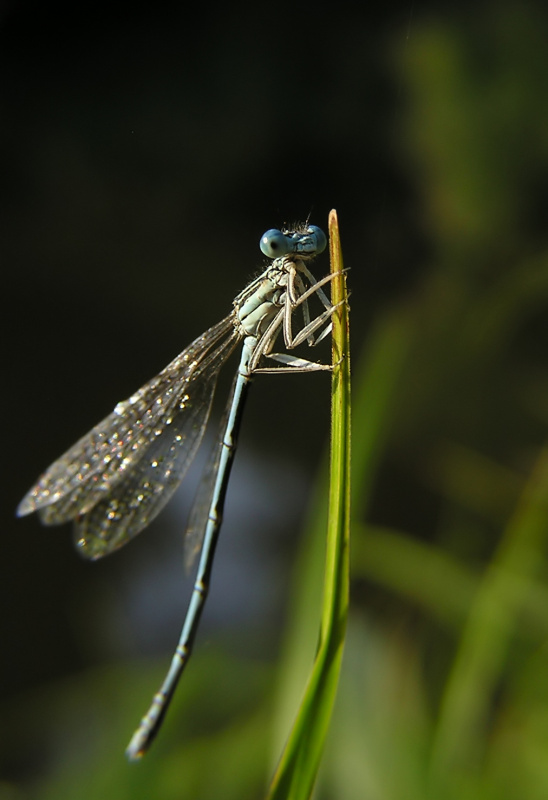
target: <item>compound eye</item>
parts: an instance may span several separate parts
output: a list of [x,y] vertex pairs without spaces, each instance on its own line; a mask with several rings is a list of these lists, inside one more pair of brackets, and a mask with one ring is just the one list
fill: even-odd
[[260,248],[263,254],[270,258],[276,258],[284,256],[293,251],[293,244],[292,240],[280,231],[276,229],[270,229],[261,237],[260,244]]
[[327,239],[325,234],[322,229],[317,226],[312,225],[309,226],[307,231],[310,235],[314,236],[316,241],[316,245],[315,249],[318,254],[324,251],[326,247],[327,243]]

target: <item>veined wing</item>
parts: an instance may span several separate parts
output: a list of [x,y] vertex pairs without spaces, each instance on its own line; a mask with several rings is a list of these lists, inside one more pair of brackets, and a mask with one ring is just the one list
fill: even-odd
[[90,510],[78,515],[75,521],[74,531],[75,543],[81,554],[90,559],[97,559],[119,548],[145,528],[164,507],[180,484],[188,467],[193,460],[207,424],[219,371],[237,341],[235,334],[216,350],[216,357],[210,360],[208,369],[195,378],[173,413],[163,424],[136,465],[122,477],[107,495],[98,500]]
[[[201,549],[209,516],[210,509],[221,456],[223,449],[223,434],[225,430],[231,404],[230,398],[221,422],[220,428],[197,491],[190,514],[184,540],[184,561],[186,570],[190,571],[197,556]],[[232,389],[231,398],[233,393]]]
[[74,445],[49,468],[22,500],[17,511],[19,517],[37,510],[44,524],[60,524],[87,512],[129,474],[172,418],[177,409],[186,411],[195,425],[190,424],[190,431],[201,427],[196,424],[196,417],[200,415],[199,407],[188,403],[185,389],[213,365],[218,369],[235,345],[237,337],[232,314],[196,339],[160,373],[127,400],[117,405],[113,412]]

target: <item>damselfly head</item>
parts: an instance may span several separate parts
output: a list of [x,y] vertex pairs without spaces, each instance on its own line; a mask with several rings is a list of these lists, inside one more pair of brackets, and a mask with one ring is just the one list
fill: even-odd
[[311,258],[324,251],[327,243],[326,236],[318,226],[308,225],[298,230],[284,230],[270,229],[261,237],[260,248],[263,254],[270,258],[280,258],[294,253],[302,257]]

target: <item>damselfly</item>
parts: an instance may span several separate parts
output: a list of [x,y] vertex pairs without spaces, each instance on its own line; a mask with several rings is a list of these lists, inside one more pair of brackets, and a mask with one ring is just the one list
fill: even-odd
[[[50,525],[73,521],[76,547],[85,558],[98,559],[124,545],[154,519],[178,487],[200,443],[207,423],[219,371],[239,342],[243,342],[241,356],[218,439],[196,497],[185,538],[187,563],[202,547],[196,580],[177,648],[166,677],[125,751],[131,760],[140,758],[147,750],[159,728],[183,670],[189,658],[208,589],[212,564],[243,406],[251,376],[257,373],[306,372],[331,369],[331,365],[316,363],[285,353],[273,353],[276,338],[281,334],[287,351],[301,344],[315,345],[329,333],[334,309],[323,290],[331,276],[316,281],[306,264],[326,247],[326,235],[316,226],[304,225],[292,230],[268,230],[261,239],[261,251],[274,261],[234,299],[232,313],[195,340],[160,373],[123,403],[50,466],[21,502],[16,513],[21,516],[37,511],[43,524]],[[315,295],[323,308],[312,320],[308,301]],[[303,318],[299,331],[293,333],[295,311]]]

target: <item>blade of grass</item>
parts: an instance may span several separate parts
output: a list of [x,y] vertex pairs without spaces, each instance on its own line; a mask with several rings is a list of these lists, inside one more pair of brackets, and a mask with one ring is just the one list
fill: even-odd
[[330,485],[324,589],[319,643],[314,663],[297,716],[273,778],[268,796],[269,800],[303,800],[311,795],[318,770],[332,712],[340,670],[348,610],[349,578],[350,453],[350,374],[347,294],[336,211],[330,211],[329,223],[331,271],[333,275],[331,290],[332,303],[343,303],[333,316],[333,363],[338,365],[332,371],[332,411]]
[[497,684],[503,671],[509,645],[531,586],[531,580],[541,569],[548,525],[548,448],[541,453],[514,513],[507,526],[495,557],[487,569],[478,590],[461,638],[458,650],[442,701],[439,720],[431,757],[431,778],[434,796],[443,796],[448,773],[455,782],[456,774],[472,766],[478,767],[482,764],[483,744]]

